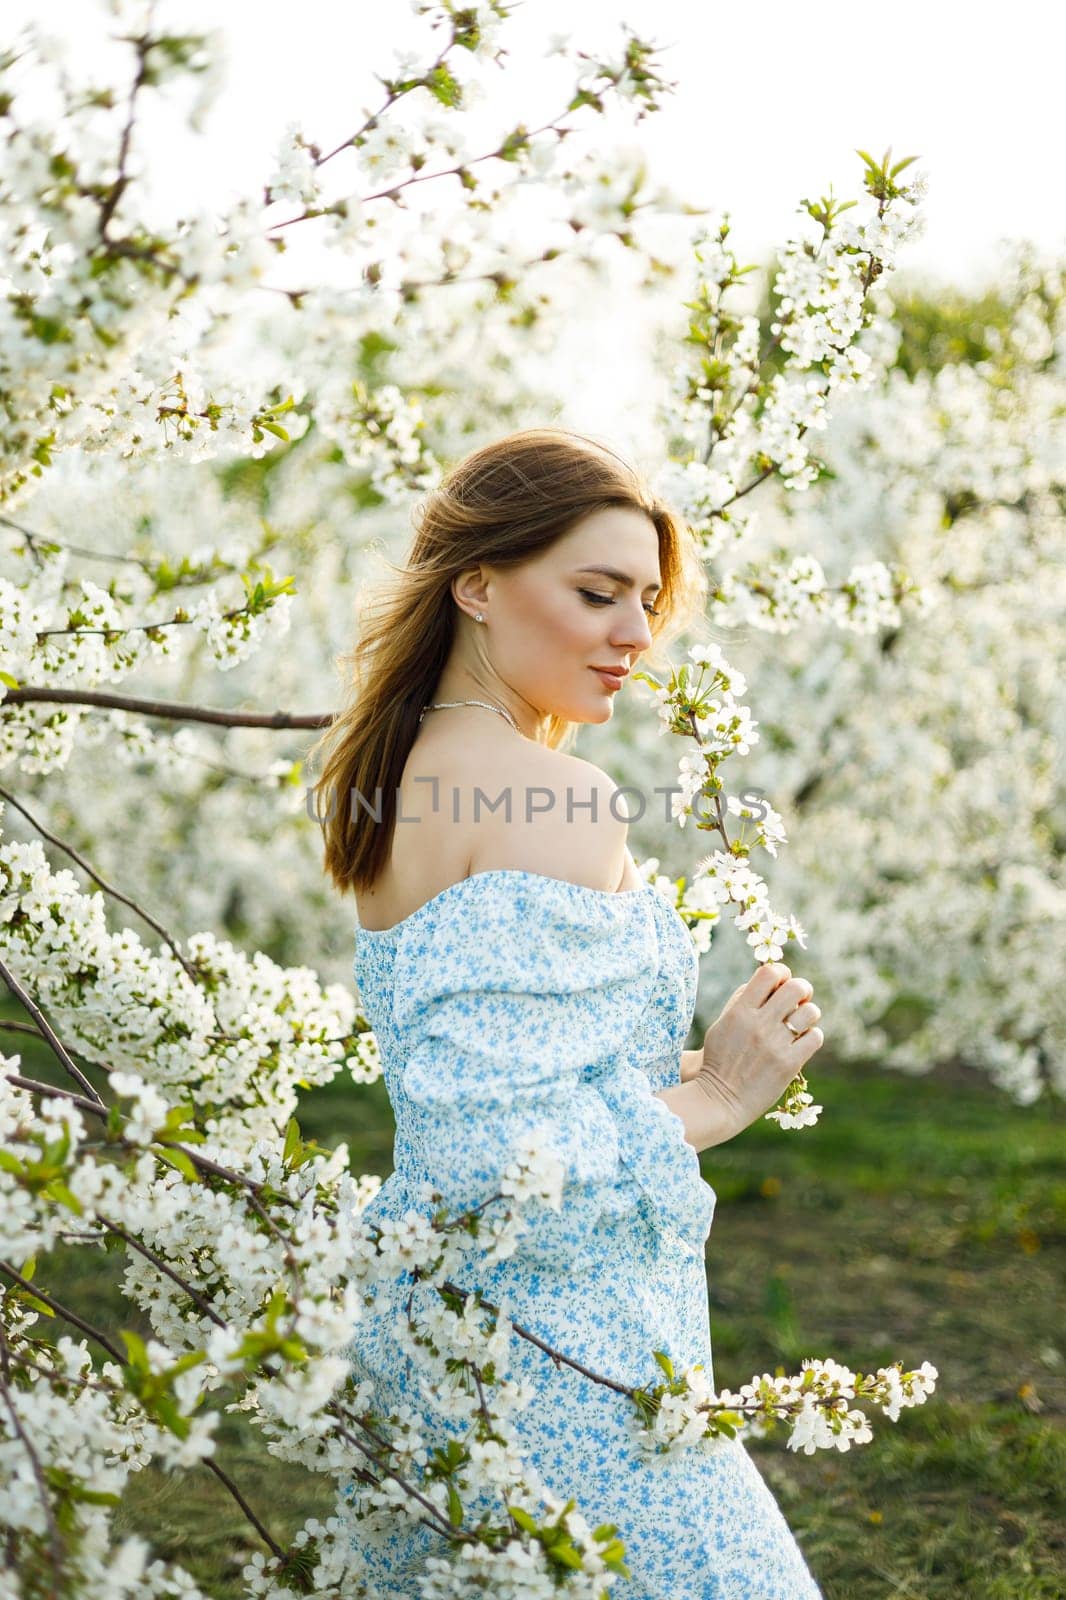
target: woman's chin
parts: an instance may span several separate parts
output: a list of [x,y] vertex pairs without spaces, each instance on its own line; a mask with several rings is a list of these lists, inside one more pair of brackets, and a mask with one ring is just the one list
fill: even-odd
[[602,696],[595,696],[590,700],[563,704],[554,709],[554,714],[565,721],[582,724],[590,724],[603,723],[611,720],[613,713],[612,695],[606,691]]

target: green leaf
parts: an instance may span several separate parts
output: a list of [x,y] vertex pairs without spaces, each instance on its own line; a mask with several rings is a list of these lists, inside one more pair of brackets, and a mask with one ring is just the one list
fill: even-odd
[[172,1379],[202,1363],[206,1358],[206,1351],[202,1350],[188,1351],[180,1357],[169,1370]]
[[58,1179],[54,1179],[43,1192],[47,1198],[58,1200],[62,1204],[79,1216],[84,1214],[82,1204],[66,1185]]
[[27,1291],[23,1290],[17,1295],[20,1301],[31,1308],[49,1317],[55,1317],[55,1311],[46,1303]]
[[112,1492],[88,1489],[80,1485],[67,1486],[67,1494],[78,1501],[87,1504],[99,1505],[120,1506],[122,1502],[120,1495]]
[[434,69],[423,81],[435,98],[443,105],[450,108],[460,106],[462,99],[462,89],[458,81],[444,64],[438,64]]
[[69,1532],[75,1526],[76,1520],[72,1513],[73,1503],[82,1503],[108,1505],[121,1505],[121,1496],[112,1492],[92,1489],[78,1479],[67,1469],[45,1464],[43,1468],[43,1475],[48,1486],[57,1493],[59,1500],[56,1510],[57,1522]]
[[571,1542],[567,1541],[553,1546],[546,1552],[551,1559],[569,1568],[579,1570],[583,1568],[583,1559]]
[[301,1139],[299,1126],[295,1118],[290,1118],[287,1125],[283,1156],[283,1161],[288,1162],[301,1146]]
[[654,1359],[670,1380],[673,1380],[675,1375],[672,1361],[663,1351],[655,1351],[653,1354]]
[[150,1369],[146,1345],[141,1337],[134,1330],[120,1329],[120,1336],[126,1345],[129,1365],[137,1370],[147,1373]]
[[890,178],[895,178],[897,174],[919,158],[916,156],[911,156],[900,161],[893,166],[889,174]]
[[189,1421],[181,1412],[175,1400],[170,1395],[159,1395],[154,1402],[153,1410],[160,1421],[179,1438],[186,1439],[190,1432],[191,1426]]
[[192,1160],[186,1152],[157,1146],[155,1152],[157,1158],[176,1169],[190,1181],[199,1182],[199,1172]]

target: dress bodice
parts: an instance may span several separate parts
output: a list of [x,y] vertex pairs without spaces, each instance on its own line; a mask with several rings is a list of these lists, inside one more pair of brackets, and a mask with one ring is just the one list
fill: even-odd
[[699,961],[688,929],[671,902],[650,882],[629,890],[605,891],[519,869],[492,869],[455,882],[388,930],[357,929],[354,974],[363,1011],[375,1035],[395,1120],[394,1173],[383,1188],[414,1190],[428,1179],[456,1209],[485,1198],[511,1158],[513,1140],[540,1127],[564,1163],[563,1204],[558,1212],[527,1202],[531,1234],[524,1252],[545,1265],[573,1267],[593,1244],[598,1223],[630,1213],[702,1250],[713,1216],[715,1193],[700,1175],[698,1155],[685,1140],[682,1121],[654,1092],[680,1081],[680,1059],[694,1011]]

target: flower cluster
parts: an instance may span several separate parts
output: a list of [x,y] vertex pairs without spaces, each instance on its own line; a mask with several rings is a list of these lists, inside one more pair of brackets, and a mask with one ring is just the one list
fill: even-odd
[[[819,477],[823,465],[811,455],[811,436],[826,429],[831,401],[840,389],[862,390],[872,382],[876,368],[861,339],[876,317],[868,297],[872,284],[895,266],[901,244],[920,231],[924,177],[904,186],[894,181],[908,161],[891,165],[887,154],[882,164],[865,157],[865,188],[874,205],[871,215],[855,223],[843,215],[857,202],[804,201],[799,209],[821,229],[816,240],[803,235],[788,240],[771,290],[775,311],[766,348],[761,348],[758,318],[735,311],[729,303],[751,267],[741,267],[728,244],[729,218],[707,228],[695,247],[701,272],[688,303],[693,312],[688,331],[689,361],[676,364],[662,426],[677,444],[656,479],[657,488],[682,510],[710,561],[751,533],[755,519],[743,502],[752,489],[772,475],[788,490],[804,490]],[[900,618],[900,604],[921,591],[902,568],[874,562],[856,570],[834,591],[817,565],[801,558],[787,566],[761,568],[757,574],[727,574],[716,599],[746,621],[750,613],[784,627],[823,613],[861,632]]]
[[810,1454],[820,1448],[847,1451],[851,1445],[869,1442],[873,1436],[867,1414],[851,1402],[859,1400],[879,1406],[890,1420],[897,1421],[902,1408],[922,1404],[934,1390],[938,1371],[928,1360],[915,1370],[904,1372],[898,1362],[871,1375],[858,1374],[830,1359],[804,1358],[799,1374],[774,1376],[766,1373],[735,1390],[712,1390],[701,1363],[677,1373],[666,1352],[655,1352],[655,1358],[668,1381],[640,1389],[638,1412],[631,1418],[635,1438],[646,1452],[657,1455],[680,1447],[697,1447],[708,1453],[723,1447],[723,1440],[740,1436],[763,1437],[779,1422],[788,1422],[788,1448]]
[[[965,316],[982,330],[973,355],[956,360],[947,331],[961,314],[953,303],[903,291],[902,314],[878,291],[878,318],[862,338],[876,365],[876,380],[842,398],[822,450],[830,472],[802,498],[767,481],[758,495],[762,530],[741,551],[731,538],[710,579],[712,621],[737,630],[737,650],[761,713],[758,777],[790,820],[795,842],[774,872],[774,895],[802,902],[812,951],[804,975],[832,989],[834,1054],[922,1074],[950,1060],[966,1060],[1022,1104],[1066,1089],[1066,1005],[1039,980],[1044,963],[1066,962],[1066,886],[1053,840],[1063,832],[1066,794],[1053,752],[1061,742],[1062,690],[1053,668],[1058,620],[1066,603],[1066,569],[1056,553],[1063,539],[1062,369],[1050,354],[1066,337],[1066,278],[1061,260],[1018,245],[1006,250],[993,285]],[[715,952],[724,989],[741,974],[727,947]],[[654,760],[654,734],[636,727],[637,759]],[[923,580],[899,608],[907,570]],[[804,626],[820,619],[837,624],[835,638]],[[844,579],[829,597],[825,576],[831,565]],[[759,642],[764,632],[776,634],[772,651]]]
[[[690,646],[687,660],[663,684],[651,673],[638,669],[633,677],[649,686],[657,709],[660,734],[672,732],[696,741],[697,751],[678,758],[678,786],[672,797],[672,809],[679,826],[694,815],[697,828],[718,832],[724,847],[699,861],[677,907],[690,923],[697,946],[706,944],[725,904],[738,906],[733,924],[744,933],[757,961],[780,961],[785,945],[793,939],[805,947],[805,932],[792,914],[785,918],[771,908],[767,884],[748,862],[751,849],[760,845],[774,856],[786,837],[781,817],[768,803],[724,794],[719,768],[727,756],[747,753],[759,737],[748,706],[736,703],[747,687],[743,674],[729,664],[718,644],[706,643]],[[786,1091],[780,1106],[765,1114],[784,1128],[802,1128],[816,1124],[822,1107],[814,1103],[801,1069]],[[753,824],[751,837],[727,835],[726,820],[730,814]],[[696,802],[709,801],[710,813],[695,811]]]

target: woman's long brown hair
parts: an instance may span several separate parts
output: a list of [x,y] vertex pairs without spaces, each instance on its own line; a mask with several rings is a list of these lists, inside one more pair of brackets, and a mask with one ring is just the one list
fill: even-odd
[[[633,468],[598,441],[563,428],[540,427],[517,431],[471,452],[452,468],[416,509],[414,542],[406,564],[392,567],[392,578],[358,604],[358,642],[336,662],[347,677],[347,702],[306,756],[325,750],[321,775],[313,786],[316,813],[324,834],[324,870],[342,892],[369,889],[387,863],[399,784],[424,704],[431,701],[453,645],[459,611],[449,590],[456,575],[483,562],[506,569],[536,557],[584,517],[607,507],[630,507],[644,512],[657,528],[662,588],[656,602],[659,615],[649,619],[654,644],[640,662],[663,671],[665,645],[703,614],[708,582],[690,530],[647,486]],[[566,748],[580,725],[552,715],[543,742],[552,748]]]

